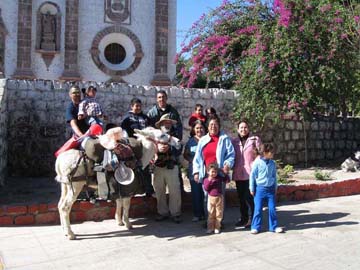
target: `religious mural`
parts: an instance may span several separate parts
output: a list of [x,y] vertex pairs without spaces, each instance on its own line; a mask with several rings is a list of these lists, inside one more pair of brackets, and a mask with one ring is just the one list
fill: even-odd
[[130,24],[131,3],[131,0],[104,0],[105,2],[105,22],[111,23],[115,23]]

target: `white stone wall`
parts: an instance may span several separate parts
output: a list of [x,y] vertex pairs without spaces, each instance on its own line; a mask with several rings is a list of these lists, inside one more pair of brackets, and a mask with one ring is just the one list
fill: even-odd
[[5,56],[5,63],[4,67],[5,71],[5,77],[11,77],[15,71],[17,66],[17,27],[18,9],[18,5],[17,1],[11,0],[0,0],[0,7],[2,11],[1,14],[8,33],[6,37],[5,49],[6,47]]

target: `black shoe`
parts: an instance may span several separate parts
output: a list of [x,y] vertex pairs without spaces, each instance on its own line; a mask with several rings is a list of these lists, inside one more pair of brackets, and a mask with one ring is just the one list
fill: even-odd
[[239,227],[244,227],[248,222],[244,220],[240,220],[234,224],[236,225],[234,226]]
[[174,218],[173,216],[173,221],[178,224],[182,222],[181,218],[179,217],[181,216],[175,216]]
[[169,216],[158,215],[155,219],[155,221],[159,221],[158,222],[166,220],[168,217]]

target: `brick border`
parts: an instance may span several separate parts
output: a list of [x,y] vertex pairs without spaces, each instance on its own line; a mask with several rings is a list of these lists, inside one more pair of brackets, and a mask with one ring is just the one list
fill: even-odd
[[[292,185],[280,185],[278,189],[277,200],[281,202],[286,201],[294,201],[311,200],[328,197],[334,197],[360,194],[360,178],[329,183],[315,184],[307,184],[294,186]],[[40,224],[59,224],[59,216],[57,208],[57,203],[49,203],[47,204],[15,205],[9,205],[0,207],[0,226],[18,226]],[[100,221],[106,219],[113,219],[115,215],[115,202],[98,201],[95,205],[85,201],[77,201],[73,206],[71,213],[71,222],[74,223],[86,221]],[[130,218],[142,217],[147,215],[156,213],[156,199],[151,197],[134,197],[131,199]],[[237,190],[232,190],[226,193],[226,204],[231,207],[238,206]],[[183,197],[183,209],[191,209],[191,195],[190,193]]]
[[1,15],[1,8],[0,11],[0,78],[4,78],[5,77],[4,73],[5,73],[4,67],[5,59],[5,48],[6,42],[5,42],[8,32],[5,25]]
[[[116,26],[111,26],[104,29],[98,32],[94,38],[92,44],[90,51],[91,56],[96,66],[102,71],[106,74],[115,77],[124,76],[129,74],[135,71],[139,65],[144,55],[142,49],[141,43],[139,39],[133,32],[126,28],[118,25],[114,25]],[[112,33],[121,33],[125,35],[130,38],[133,43],[135,47],[135,57],[133,62],[127,69],[121,70],[112,70],[106,66],[100,59],[100,54],[99,45],[102,39],[106,36]]]
[[17,45],[17,67],[15,73],[13,74],[13,78],[20,79],[34,79],[35,77],[32,70],[31,65],[32,61],[31,56],[31,47],[32,25],[32,0],[18,0],[18,22]]
[[152,85],[163,86],[167,86],[171,85],[171,81],[168,75],[168,45],[169,47],[168,38],[169,30],[168,26],[168,22],[169,4],[168,0],[156,0],[155,5],[155,67],[155,73],[151,83]]

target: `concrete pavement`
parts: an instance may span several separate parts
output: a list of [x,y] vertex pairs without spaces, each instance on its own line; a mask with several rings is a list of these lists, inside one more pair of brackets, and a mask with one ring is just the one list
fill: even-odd
[[252,236],[248,230],[236,230],[233,225],[238,217],[238,208],[225,209],[225,229],[220,235],[206,235],[200,223],[191,223],[191,213],[185,213],[183,223],[177,224],[167,221],[159,223],[149,219],[132,219],[135,228],[130,231],[116,225],[112,219],[99,222],[87,222],[73,225],[73,230],[79,239],[71,242],[64,237],[58,225],[44,226],[0,227],[0,257],[6,269],[22,269],[26,270],[39,269],[142,269],[261,269],[360,269],[360,195],[343,197],[328,198],[305,202],[290,202],[279,204],[278,213],[279,223],[285,227],[286,232],[282,234],[265,232]]

